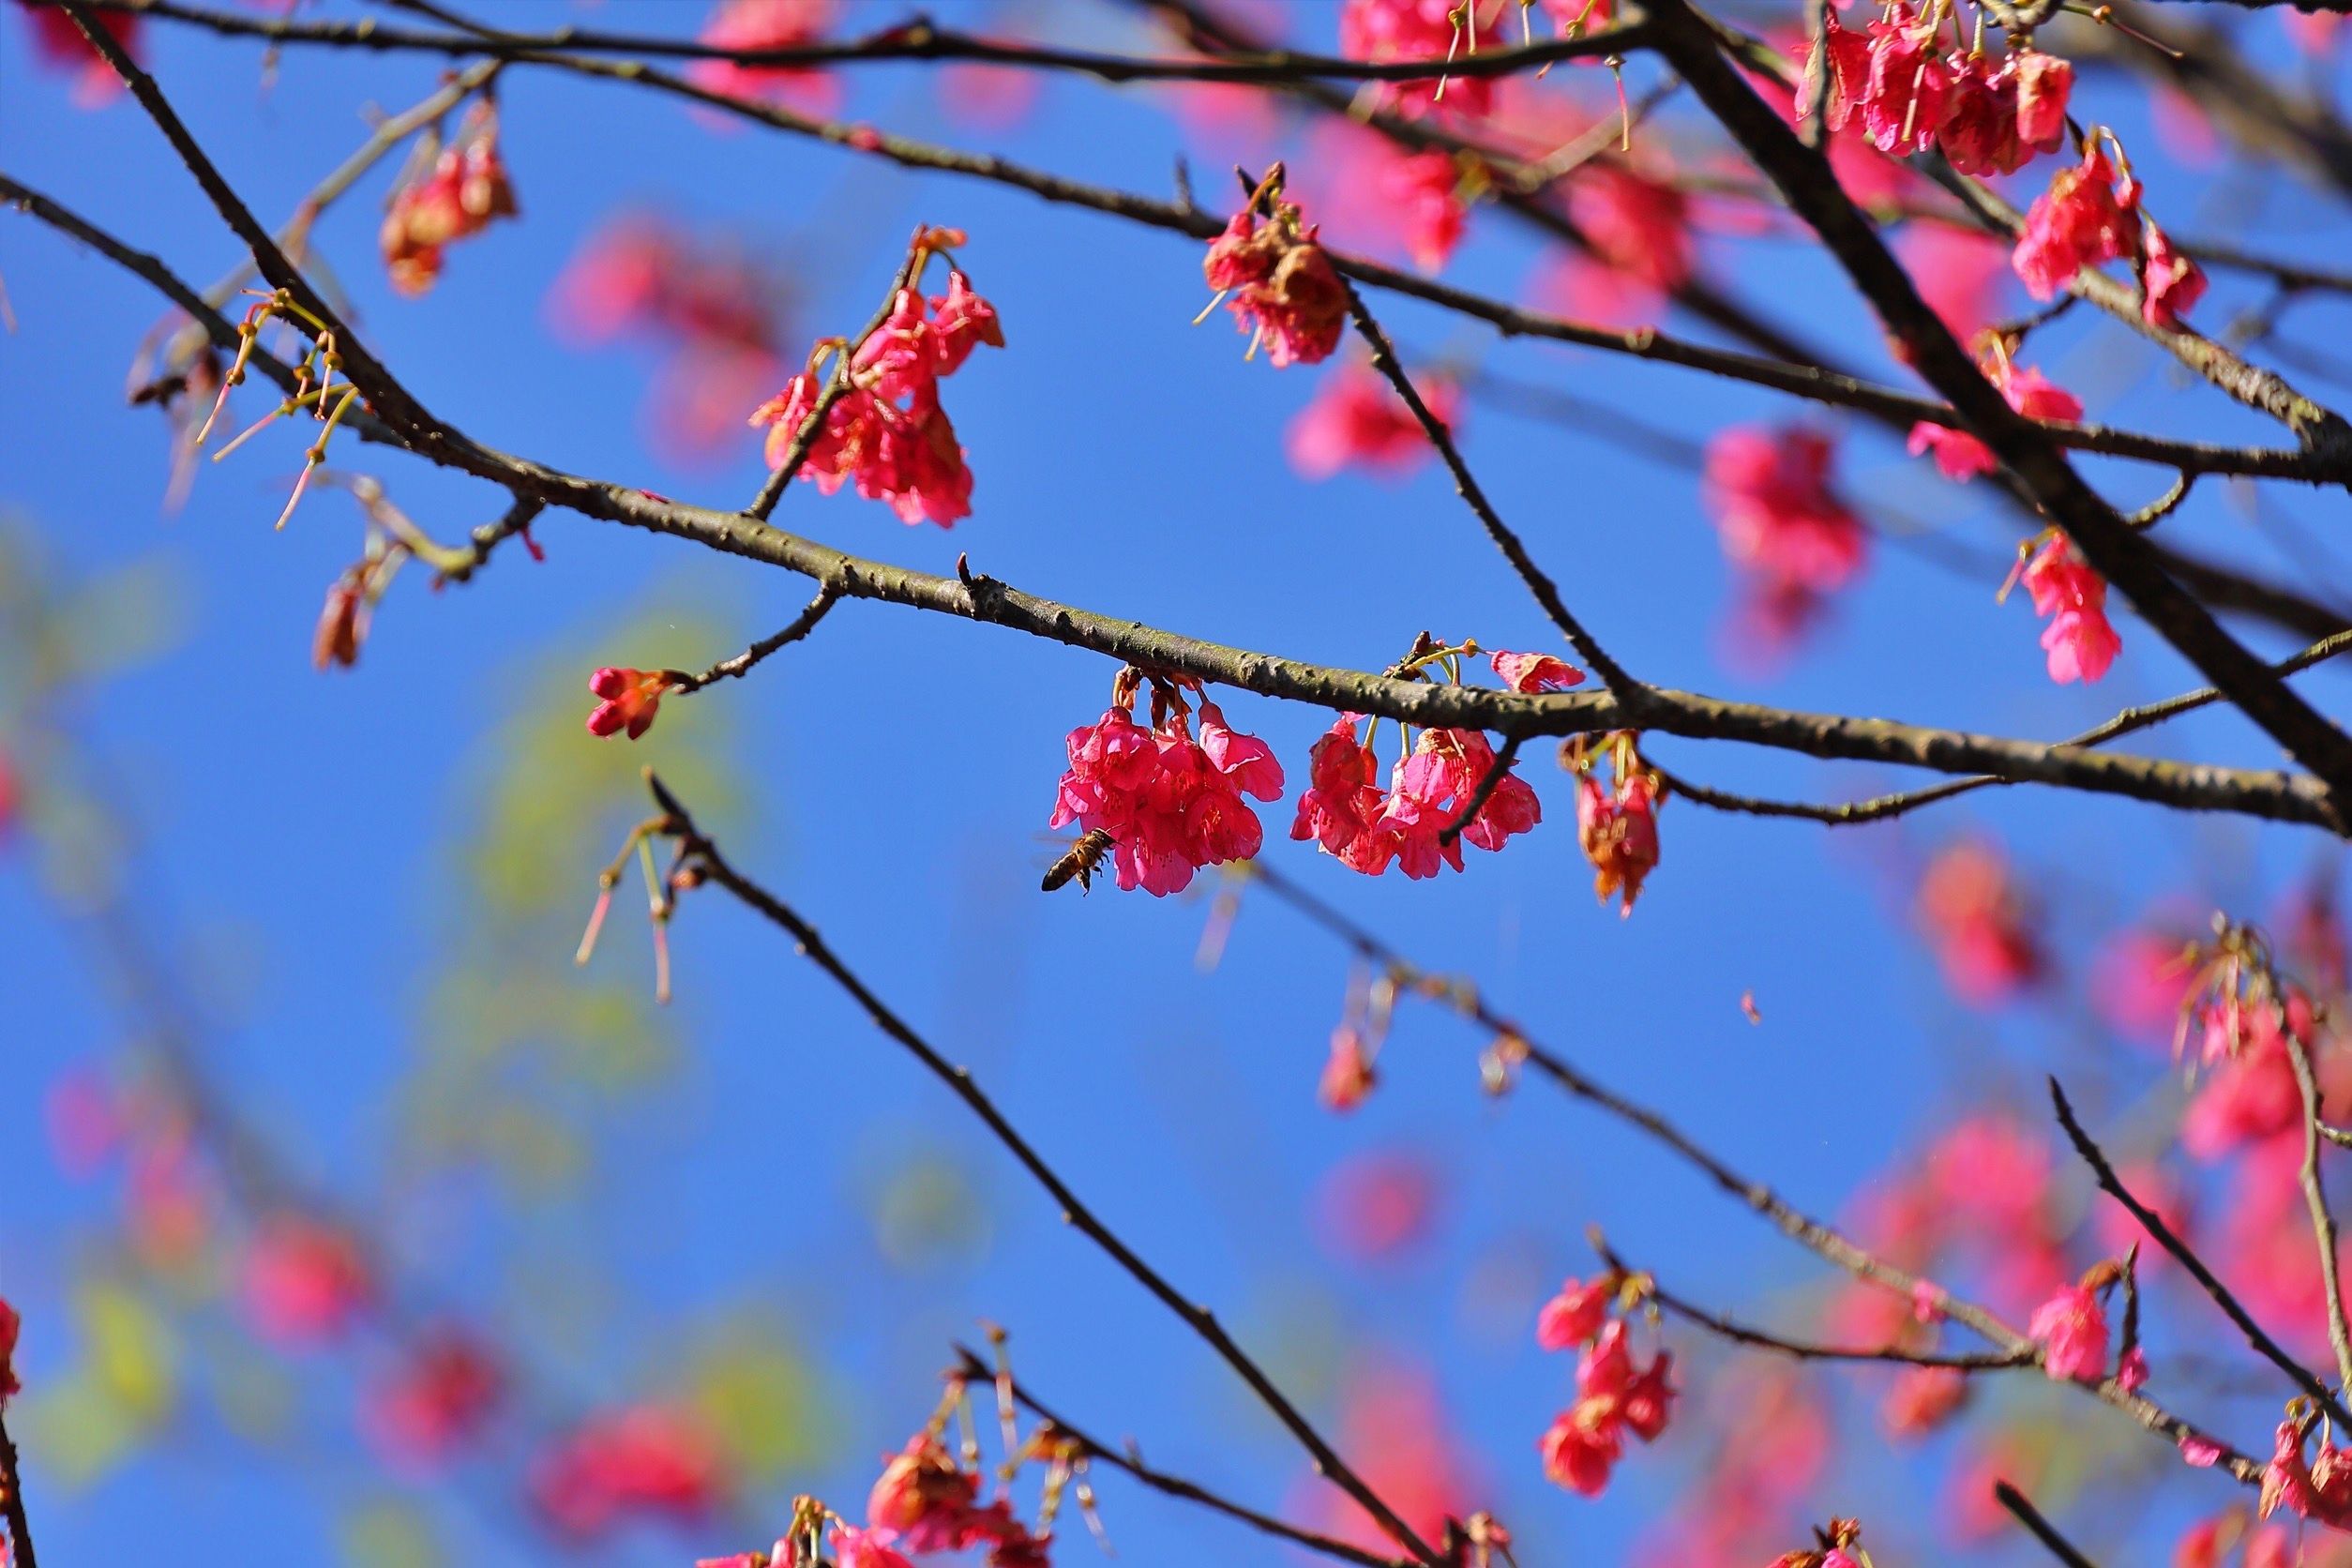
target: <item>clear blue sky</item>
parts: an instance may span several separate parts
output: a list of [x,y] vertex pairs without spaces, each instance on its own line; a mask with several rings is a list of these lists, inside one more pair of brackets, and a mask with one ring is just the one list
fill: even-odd
[[[981,1078],[1103,1214],[1328,1416],[1335,1373],[1356,1359],[1425,1358],[1530,1562],[1610,1562],[1690,1477],[1696,1431],[1632,1456],[1600,1503],[1546,1485],[1532,1447],[1569,1383],[1526,1329],[1547,1284],[1586,1265],[1590,1222],[1698,1298],[1762,1316],[1819,1270],[1632,1136],[1531,1085],[1499,1106],[1478,1093],[1474,1036],[1434,1012],[1401,1011],[1373,1101],[1344,1121],[1317,1108],[1313,1086],[1349,972],[1342,951],[1269,900],[1250,897],[1218,972],[1192,967],[1205,901],[1036,896],[1036,860],[1065,730],[1100,713],[1114,667],[1096,656],[883,606],[852,604],[749,680],[673,705],[635,747],[576,732],[595,665],[707,662],[790,617],[808,585],[654,536],[550,515],[543,565],[510,551],[463,589],[398,583],[355,672],[314,673],[309,634],[326,583],[357,551],[356,512],[330,492],[270,533],[298,437],[264,434],[163,516],[164,431],[121,398],[125,364],[159,302],[113,266],[8,214],[0,262],[19,326],[0,346],[1,498],[65,580],[148,562],[168,580],[169,647],[48,715],[108,770],[140,839],[132,902],[210,1018],[208,1064],[299,1170],[387,1222],[408,1289],[484,1311],[586,1397],[647,1391],[716,1322],[780,1333],[822,1369],[807,1457],[762,1502],[776,1527],[798,1488],[854,1507],[880,1453],[923,1419],[950,1340],[1005,1324],[1020,1374],[1081,1422],[1260,1503],[1281,1504],[1304,1467],[1207,1352],[1079,1239],[955,1106],[765,928],[715,897],[685,909],[664,1070],[599,1100],[559,1018],[534,1065],[594,1160],[580,1184],[541,1200],[437,1161],[415,1086],[451,1049],[436,982],[486,972],[520,1003],[645,973],[643,927],[626,887],[588,982],[566,968],[596,862],[630,819],[630,770],[700,750],[731,769],[709,819],[743,864],[797,899],[849,961]],[[1189,326],[1204,297],[1193,245],[979,184],[911,174],[777,135],[715,131],[657,97],[516,69],[503,89],[507,151],[526,218],[460,248],[426,299],[392,297],[372,252],[381,170],[319,232],[376,351],[432,405],[495,447],[717,505],[757,486],[755,440],[716,469],[670,467],[641,438],[645,353],[559,346],[539,304],[563,259],[615,207],[649,201],[764,245],[802,291],[799,339],[856,326],[915,221],[957,225],[1010,339],[947,387],[977,480],[973,518],[947,535],[797,486],[776,520],[849,550],[939,571],[957,559],[1033,592],[1238,645],[1378,669],[1421,631],[1545,648],[1544,622],[1439,477],[1306,485],[1282,460],[1280,432],[1317,378],[1247,362],[1225,319]],[[1530,757],[1550,819],[1530,837],[1435,882],[1364,882],[1284,840],[1289,801],[1267,811],[1272,858],[1439,969],[1466,972],[1535,1033],[1822,1213],[1962,1102],[2031,1093],[2053,1063],[2118,1105],[2157,1077],[2102,1040],[2074,992],[1988,1019],[1950,1003],[1907,923],[1909,882],[1929,847],[1969,825],[2003,838],[2047,906],[2068,963],[2163,894],[2259,912],[2325,849],[2317,837],[2017,790],[1860,835],[1667,807],[1665,862],[1630,922],[1594,905],[1563,775]],[[1496,500],[1621,659],[1668,685],[2027,736],[2055,736],[2198,682],[2133,621],[2116,673],[2091,692],[2049,686],[2026,606],[1992,603],[2015,521],[1860,429],[1845,444],[1846,484],[1995,562],[1976,579],[1892,547],[1800,656],[1767,678],[1725,666],[1715,630],[1733,592],[1693,479],[1587,435],[1471,406],[1467,452]],[[191,1391],[131,1461],[75,1486],[29,1459],[40,1545],[57,1561],[318,1562],[350,1539],[355,1510],[427,1493],[378,1474],[348,1426],[352,1357],[324,1353],[256,1383],[291,1403],[257,1442],[207,1390],[253,1351],[201,1310],[178,1319]],[[1,859],[0,1289],[25,1310],[28,1385],[75,1364],[68,1302],[105,1260],[119,1184],[60,1177],[39,1124],[47,1085],[130,1044],[90,943],[21,848]],[[435,61],[290,52],[264,85],[256,47],[154,28],[156,76],[258,213],[280,216],[364,134],[359,106],[405,107],[431,89]],[[202,281],[234,257],[193,185],[132,106],[76,112],[11,15],[0,29],[0,165]],[[1160,98],[1057,80],[1017,129],[957,125],[919,70],[858,75],[853,114],[1125,188],[1165,192],[1184,133]],[[1790,406],[1689,374],[1529,346],[1376,298],[1399,338],[1612,402],[1693,436]],[[2106,324],[2068,322],[2044,360],[2103,417],[2217,438],[2277,438]],[[1378,1265],[1339,1261],[1319,1240],[1319,1184],[1342,1161],[1391,1150],[1430,1161],[1443,1198],[1429,1243]],[[487,800],[572,801],[602,834],[489,953],[475,869]],[[2174,167],[2141,135],[2148,184],[2183,230],[2256,232],[2282,250],[2343,253],[2295,191]],[[1711,254],[1734,289],[1891,375],[1866,317],[1800,248],[1770,240]],[[1934,1560],[1934,1478],[1862,1441],[1833,1467],[1810,1512],[1867,1512],[1891,1560]],[[1105,1478],[1108,1527],[1127,1564],[1272,1559],[1275,1547]],[[928,1161],[973,1207],[969,1241],[908,1262],[882,1244],[877,1200]],[[1727,786],[1833,797],[1881,782],[1859,768],[1661,742],[1666,765]],[[496,515],[489,489],[355,444],[339,453],[445,537]],[[2166,528],[2191,547],[2312,581],[2327,574],[2209,485]],[[429,1503],[450,1562],[550,1560],[488,1477],[488,1504]],[[1150,48],[1123,11],[1061,0],[969,14],[1074,43]],[[1448,277],[1505,294],[1523,288],[1535,252],[1489,209]],[[1235,696],[1228,716],[1275,745],[1296,783],[1324,715]],[[2163,734],[2180,754],[2267,761],[2243,724],[2203,716]],[[758,1540],[644,1535],[585,1561],[671,1563]],[[2342,498],[2265,496],[2332,564]],[[698,7],[611,3],[597,21],[686,32]],[[2154,495],[2149,470],[2098,468],[2119,505]],[[2158,1345],[2211,1338],[2194,1314],[2152,1328]],[[1301,6],[1297,36],[1329,45],[1328,12]],[[2204,319],[2251,297],[2222,285]]]

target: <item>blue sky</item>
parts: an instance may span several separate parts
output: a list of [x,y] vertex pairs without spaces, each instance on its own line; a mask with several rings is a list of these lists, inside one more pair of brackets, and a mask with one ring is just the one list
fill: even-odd
[[[517,1204],[491,1181],[432,1164],[414,1090],[436,1055],[435,983],[483,969],[475,837],[501,794],[586,802],[619,839],[636,764],[715,754],[730,775],[707,824],[990,1092],[1108,1219],[1327,1415],[1337,1367],[1397,1352],[1427,1362],[1530,1560],[1613,1561],[1686,1475],[1689,1444],[1636,1455],[1599,1504],[1548,1487],[1531,1447],[1568,1383],[1524,1330],[1542,1288],[1585,1264],[1589,1222],[1698,1298],[1757,1311],[1816,1268],[1632,1136],[1530,1086],[1500,1105],[1478,1093],[1474,1036],[1434,1012],[1402,1011],[1373,1101],[1342,1121],[1312,1098],[1349,972],[1344,953],[1270,900],[1248,897],[1221,967],[1193,967],[1205,900],[1034,892],[1063,731],[1100,713],[1115,669],[1093,656],[882,605],[851,604],[749,679],[670,706],[645,741],[513,744],[526,726],[577,727],[596,664],[706,663],[791,617],[808,585],[671,540],[550,515],[542,565],[509,551],[465,588],[396,585],[355,672],[314,673],[308,641],[324,586],[357,552],[357,513],[327,492],[270,533],[298,438],[265,433],[163,516],[164,432],[121,399],[124,367],[158,302],[103,261],[9,214],[0,261],[19,325],[0,350],[1,496],[61,580],[145,565],[168,583],[168,651],[68,694],[46,717],[105,767],[140,841],[131,903],[201,1002],[211,1069],[311,1181],[382,1214],[419,1293],[489,1313],[591,1399],[645,1391],[716,1322],[767,1324],[822,1369],[807,1458],[764,1505],[811,1488],[847,1506],[928,1406],[948,1343],[988,1319],[1011,1330],[1018,1371],[1078,1420],[1259,1502],[1281,1503],[1304,1467],[1208,1353],[1070,1231],[951,1101],[743,911],[700,897],[681,915],[666,1070],[585,1112],[594,1166],[562,1199]],[[372,254],[381,170],[319,232],[376,351],[432,405],[495,447],[716,505],[757,487],[756,441],[717,468],[671,467],[641,437],[645,354],[559,345],[539,303],[562,261],[614,208],[651,202],[766,248],[800,291],[797,340],[862,322],[913,222],[954,224],[1009,337],[946,388],[977,479],[973,518],[945,534],[796,486],[776,521],[851,550],[939,571],[957,559],[1032,592],[1244,647],[1378,669],[1421,631],[1540,649],[1546,626],[1439,476],[1305,484],[1284,464],[1280,433],[1317,379],[1248,362],[1224,318],[1191,326],[1204,297],[1193,245],[984,185],[907,173],[785,137],[714,130],[656,97],[513,70],[501,98],[523,220],[460,246],[422,301],[393,297]],[[1468,973],[1535,1033],[1816,1211],[1829,1211],[1961,1100],[2030,1091],[2052,1063],[2125,1098],[2153,1069],[2102,1044],[2073,997],[1987,1018],[1949,1002],[1907,923],[1909,880],[1929,847],[1966,826],[2000,836],[2035,882],[2069,960],[2165,893],[2261,908],[2325,849],[2314,835],[2019,790],[1852,837],[1668,807],[1665,862],[1632,920],[1593,903],[1563,776],[1530,752],[1546,823],[1438,882],[1366,882],[1287,842],[1289,801],[1267,810],[1271,859],[1440,970]],[[1893,547],[1795,661],[1767,677],[1724,666],[1715,627],[1733,594],[1695,482],[1591,435],[1470,406],[1466,448],[1487,489],[1611,650],[1645,678],[1696,689],[2027,736],[2057,735],[2198,682],[2133,621],[2116,673],[2090,692],[2048,685],[2026,606]],[[191,1562],[319,1561],[371,1506],[420,1500],[451,1561],[546,1560],[496,1488],[478,1510],[376,1475],[348,1427],[349,1357],[299,1365],[296,1422],[256,1442],[194,1398],[128,1463],[81,1487],[30,1470],[40,1544],[60,1562],[126,1560],[167,1531]],[[128,1045],[86,932],[21,852],[0,859],[9,1093],[0,1103],[0,1288],[25,1310],[27,1383],[74,1361],[67,1304],[101,1255],[115,1192],[59,1176],[39,1125],[44,1086]],[[256,48],[155,28],[148,59],[196,133],[260,214],[280,215],[365,133],[358,106],[406,107],[432,88],[434,61],[289,53],[264,83]],[[234,259],[193,184],[130,105],[81,113],[0,26],[0,166],[202,280]],[[1132,189],[1166,191],[1184,133],[1158,98],[1057,80],[1016,129],[958,126],[920,71],[887,68],[853,83],[855,115]],[[1395,333],[1693,433],[1795,411],[1759,392],[1619,358],[1489,342],[1483,330],[1376,297]],[[2044,361],[2103,417],[2217,439],[2274,437],[2110,326],[2074,320]],[[1434,1236],[1402,1259],[1343,1263],[1319,1240],[1318,1184],[1342,1160],[1384,1150],[1429,1160],[1443,1196]],[[1809,253],[1773,241],[1713,255],[1730,287],[1892,376],[1865,316]],[[1848,489],[2001,560],[2015,520],[1857,429],[1842,459]],[[2276,548],[2283,516],[2333,563],[2341,499],[2275,494],[2258,524],[2211,485],[2165,527],[2187,547],[2309,580],[2321,573]],[[2284,252],[2341,247],[2292,194],[2174,168],[2146,155],[2183,229],[2258,228]],[[1149,1566],[1274,1549],[1106,1478],[1105,1513],[1123,1561]],[[1862,1452],[1833,1468],[1815,1513],[1869,1511],[1892,1542],[1931,1543],[1931,1481]],[[1726,786],[1828,797],[1879,781],[1859,767],[1662,741],[1666,765]],[[967,1242],[909,1263],[884,1244],[875,1194],[934,1166],[974,1214]],[[487,488],[356,444],[339,454],[445,537],[497,514]],[[1504,294],[1523,288],[1535,251],[1489,209],[1448,277]],[[1076,44],[1151,48],[1124,11],[1067,3],[988,13]],[[1274,744],[1297,782],[1324,715],[1234,695],[1228,716]],[[2267,763],[2267,745],[2227,716],[2164,731],[2172,753]],[[635,987],[648,960],[626,888],[588,982]],[[496,954],[500,984],[567,985],[568,935]],[[583,1560],[672,1563],[746,1541],[644,1535]],[[615,1],[612,25],[686,31],[696,8]],[[585,916],[596,858],[531,894]],[[2128,506],[2158,488],[2148,470],[2100,464],[2093,477]]]

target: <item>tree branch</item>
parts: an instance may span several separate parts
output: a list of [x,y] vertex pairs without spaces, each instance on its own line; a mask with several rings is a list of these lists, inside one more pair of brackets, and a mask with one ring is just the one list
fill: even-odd
[[19,1450],[5,1427],[5,1400],[0,1398],[0,1516],[4,1516],[9,1540],[14,1544],[13,1568],[38,1568],[26,1504],[23,1497]]

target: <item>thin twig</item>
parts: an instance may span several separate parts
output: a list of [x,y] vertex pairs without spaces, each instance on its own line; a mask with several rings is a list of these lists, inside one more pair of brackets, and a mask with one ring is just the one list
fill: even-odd
[[2352,1426],[2352,1416],[2339,1397],[2262,1328],[2238,1299],[2164,1218],[2132,1193],[2102,1149],[2087,1133],[2055,1076],[2047,1081],[2058,1121],[2079,1156],[2088,1165],[2100,1188],[2119,1202],[2167,1254],[2181,1265],[2240,1332],[2254,1349],[2285,1374],[2303,1394],[2316,1401],[2341,1427]]
[[696,824],[686,807],[647,769],[648,787],[668,818],[660,831],[679,843],[684,862],[791,935],[801,953],[861,1008],[874,1026],[910,1053],[964,1104],[1054,1200],[1063,1217],[1181,1319],[1228,1364],[1309,1454],[1319,1473],[1339,1487],[1419,1561],[1432,1568],[1443,1568],[1440,1557],[1337,1453],[1249,1354],[1243,1350],[1208,1308],[1187,1298],[1087,1207],[980,1088],[969,1069],[952,1063],[888,1006],[832,951],[815,928],[775,895],[737,871]]
[[2025,1526],[2050,1553],[2069,1568],[2097,1568],[2090,1560],[2070,1544],[2022,1493],[2007,1480],[1995,1481],[1993,1490],[1997,1500]]
[[[1117,1469],[1142,1485],[1168,1496],[1190,1501],[1318,1553],[1370,1568],[1410,1568],[1413,1560],[1387,1557],[1295,1525],[1233,1500],[1187,1479],[1175,1476],[1146,1464],[1133,1444],[1116,1450],[1076,1425],[1035,1395],[1026,1385],[1007,1378],[1013,1399],[1095,1459]],[[959,1375],[973,1380],[993,1381],[1000,1374],[967,1346],[955,1347],[961,1361]]]
[[838,601],[838,595],[830,585],[821,586],[815,596],[792,621],[774,635],[751,643],[744,652],[715,664],[700,674],[678,673],[671,687],[678,695],[690,694],[723,679],[739,677],[781,648],[806,638]]
[[6,1428],[4,1410],[0,1410],[0,1514],[4,1514],[8,1535],[14,1545],[13,1568],[38,1568],[27,1507],[23,1497],[20,1453]]
[[2337,1364],[2339,1390],[2352,1390],[2352,1330],[2348,1330],[2341,1283],[2336,1225],[2325,1195],[2319,1154],[2322,1113],[2321,1098],[2307,1049],[2292,1029],[2283,1031],[2302,1103],[2305,1141],[2299,1177],[2313,1224],[2329,1317],[2329,1335]]

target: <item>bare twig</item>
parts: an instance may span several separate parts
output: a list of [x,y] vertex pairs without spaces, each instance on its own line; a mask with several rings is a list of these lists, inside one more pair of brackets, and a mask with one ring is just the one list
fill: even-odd
[[2006,1480],[1995,1481],[1993,1490],[1997,1500],[2009,1512],[2056,1558],[2070,1568],[2096,1568],[2090,1560],[2066,1541],[2021,1491]]
[[1064,1218],[1172,1312],[1233,1370],[1311,1456],[1318,1472],[1341,1489],[1418,1560],[1431,1568],[1443,1568],[1439,1556],[1341,1456],[1206,1307],[1187,1298],[1092,1211],[983,1092],[968,1069],[952,1063],[866,986],[792,907],[735,869],[696,825],[686,807],[648,770],[646,777],[656,803],[667,816],[661,831],[679,844],[685,863],[792,936],[799,951],[858,1005],[876,1028],[904,1048],[954,1093],[1053,1199]]
[[2347,1327],[2340,1274],[2336,1225],[2326,1198],[2319,1156],[2322,1115],[2321,1099],[2307,1048],[2292,1029],[2282,1030],[2301,1099],[2305,1141],[2299,1177],[2313,1224],[2329,1317],[2329,1338],[2336,1357],[2339,1390],[2352,1390],[2352,1332]]
[[720,680],[739,677],[781,648],[807,637],[838,601],[838,595],[829,586],[821,586],[815,596],[791,623],[770,637],[753,642],[743,652],[717,663],[699,674],[677,673],[671,686],[672,692],[682,695],[698,691]]

